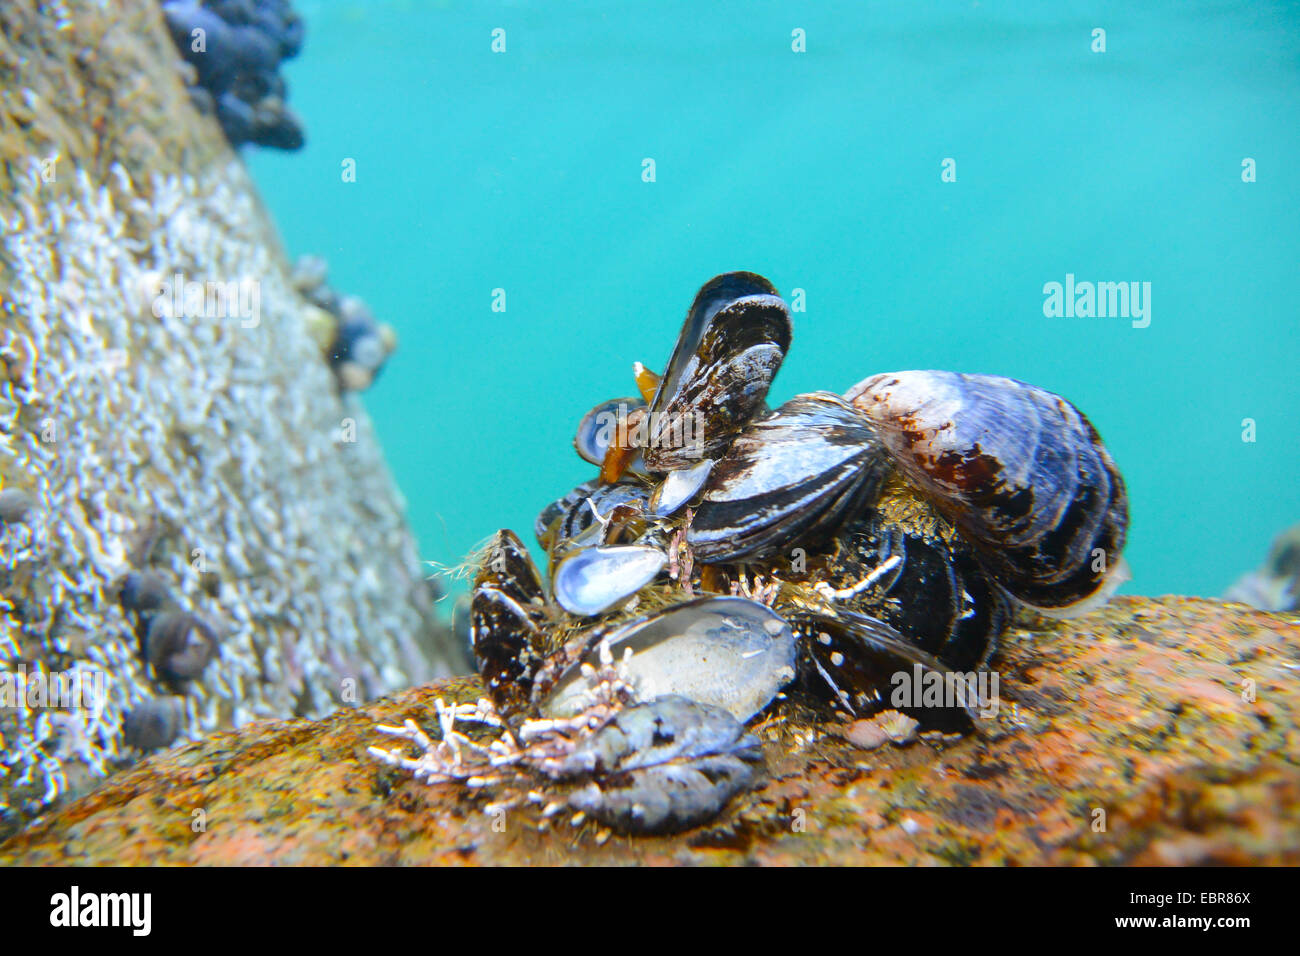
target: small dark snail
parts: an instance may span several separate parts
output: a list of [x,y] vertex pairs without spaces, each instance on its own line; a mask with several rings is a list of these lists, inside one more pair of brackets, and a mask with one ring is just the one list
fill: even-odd
[[163,578],[154,571],[133,571],[128,573],[124,579],[119,592],[119,600],[124,610],[137,613],[147,613],[159,610],[169,599],[169,590]]
[[153,750],[169,746],[180,734],[184,717],[184,701],[175,695],[149,699],[139,704],[126,714],[123,724],[124,739],[127,745],[143,750]]
[[192,613],[176,610],[160,612],[149,620],[146,638],[146,657],[160,678],[175,683],[181,683],[199,677],[216,654],[217,642],[215,634],[207,624]]

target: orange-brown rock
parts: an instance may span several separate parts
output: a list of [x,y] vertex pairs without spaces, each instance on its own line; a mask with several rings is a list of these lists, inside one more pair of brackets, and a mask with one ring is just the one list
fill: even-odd
[[1010,633],[994,663],[1001,676],[1001,713],[979,734],[949,742],[924,738],[908,746],[859,750],[828,728],[812,735],[778,719],[763,724],[769,773],[766,783],[708,826],[671,837],[629,838],[561,818],[542,831],[532,808],[494,818],[482,812],[491,795],[473,794],[456,785],[423,785],[369,757],[367,746],[392,744],[372,727],[411,718],[433,732],[432,699],[473,700],[481,690],[474,680],[443,681],[321,719],[263,722],[155,756],[0,847],[0,861],[21,864],[312,864],[695,863],[824,864],[1300,864],[1300,620],[1175,596],[1156,600],[1125,598],[1078,620],[1024,625]]

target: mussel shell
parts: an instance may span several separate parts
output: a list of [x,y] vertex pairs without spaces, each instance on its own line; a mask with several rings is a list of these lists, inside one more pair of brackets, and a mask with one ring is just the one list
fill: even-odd
[[904,675],[909,681],[933,671],[946,677],[957,673],[933,656],[921,650],[887,624],[867,616],[841,610],[837,618],[808,612],[792,614],[789,620],[800,643],[800,685],[806,694],[823,698],[838,709],[859,718],[890,709],[899,710],[918,720],[925,729],[967,731],[974,725],[975,701],[963,706],[914,706],[893,700],[893,692]]
[[632,480],[605,485],[593,480],[579,485],[562,498],[548,505],[536,518],[535,529],[539,543],[552,555],[561,555],[568,547],[606,544],[608,538],[596,517],[597,510],[603,519],[616,518],[612,530],[617,530],[622,524],[646,513],[650,491],[646,485]]
[[169,746],[180,734],[184,721],[184,703],[182,698],[175,696],[165,696],[148,699],[136,705],[123,717],[123,738],[126,745],[144,750],[153,750]]
[[867,589],[843,602],[845,607],[883,621],[916,646],[951,667],[962,671],[984,664],[996,649],[996,640],[1008,621],[1009,608],[1001,590],[991,583],[971,547],[947,525],[946,534],[934,526],[946,521],[933,514],[933,524],[909,520],[909,516],[873,511],[840,531],[837,552],[825,582],[832,587],[845,590],[896,556],[897,564]]
[[[602,485],[594,479],[579,485],[562,497],[550,503],[539,513],[534,525],[535,535],[540,544],[549,551],[554,543],[562,534],[561,526],[556,523],[572,512],[580,508],[585,508],[585,500]],[[567,538],[573,535],[562,535]]]
[[984,564],[1007,591],[1024,603],[1043,608],[1067,608],[1103,591],[1120,569],[1128,518],[1124,479],[1088,419],[1068,401],[1048,391],[1007,378],[934,371],[908,371],[874,376],[851,389],[845,396],[874,423],[902,473],[927,494],[977,548]]
[[741,752],[755,758],[760,750],[757,739],[744,733],[743,724],[725,709],[697,702],[678,695],[663,695],[646,702],[634,703],[621,710],[608,727],[615,732],[601,732],[586,740],[574,751],[547,768],[548,773],[560,778],[590,775],[606,775],[722,753]]
[[648,509],[655,517],[667,517],[673,515],[695,497],[705,485],[715,462],[709,458],[693,466],[669,472],[655,488],[648,503]]
[[724,710],[674,696],[667,696],[627,707],[568,759],[571,772],[597,777],[567,799],[570,807],[622,832],[642,834],[677,832],[714,819],[732,797],[752,787],[762,760],[760,743]]
[[534,673],[544,652],[545,594],[539,573],[523,545],[510,530],[500,530],[486,546],[475,580],[470,605],[470,634],[477,668],[497,709],[506,717],[517,717],[528,708]]
[[652,581],[668,563],[668,555],[658,547],[634,544],[580,548],[559,562],[553,574],[552,587],[556,602],[568,612],[580,617],[594,616],[626,601]]
[[742,723],[767,706],[783,686],[795,676],[795,639],[788,623],[765,605],[740,597],[712,597],[690,601],[622,625],[582,635],[547,665],[554,670],[551,676],[537,680],[542,712],[562,716],[578,712],[585,687],[579,665],[596,662],[597,647],[606,638],[615,659],[621,659],[628,648],[633,652],[627,666],[641,700],[672,694],[724,709]]
[[873,500],[891,467],[871,425],[839,397],[828,393],[814,393],[796,397],[765,417],[750,424],[734,441],[712,470],[687,536],[696,558],[708,564],[761,558],[801,541],[814,540]]
[[574,438],[574,448],[582,459],[597,466],[602,465],[610,445],[618,438],[621,425],[632,410],[645,407],[646,403],[639,397],[623,397],[608,400],[597,405],[581,419]]
[[129,572],[124,579],[119,592],[119,600],[124,610],[145,613],[159,610],[169,599],[169,591],[166,583],[160,574],[147,570]]
[[643,451],[645,465],[655,473],[687,467],[722,451],[733,434],[762,409],[765,395],[790,346],[791,326],[788,309],[770,282],[754,273],[738,272],[717,276],[700,289],[689,311],[666,370],[651,403],[648,442]]

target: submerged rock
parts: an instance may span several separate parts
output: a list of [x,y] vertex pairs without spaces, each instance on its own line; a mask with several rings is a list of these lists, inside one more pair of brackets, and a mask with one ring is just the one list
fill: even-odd
[[[21,489],[31,506],[6,498],[0,530],[0,696],[0,838],[138,759],[139,742],[179,740],[265,718],[318,715],[469,666],[439,621],[404,513],[364,408],[342,400],[286,260],[248,174],[219,133],[190,103],[155,0],[66,0],[69,28],[36,4],[0,4],[0,61],[8,66],[8,131],[0,139],[0,389],[0,488]],[[140,646],[150,616],[164,605],[216,628],[220,647],[186,643],[151,662]],[[104,690],[103,709],[12,705],[18,677],[81,679]],[[237,307],[209,293],[232,282],[257,294]],[[153,713],[140,707],[183,691],[182,705]]]
[[[0,862],[16,864],[466,864],[581,863],[604,864],[1247,864],[1300,862],[1300,621],[1199,600],[1119,598],[1106,608],[1069,621],[1037,622],[1010,630],[993,665],[1001,676],[999,713],[978,733],[954,740],[926,734],[908,746],[864,751],[787,711],[752,727],[769,770],[756,791],[737,797],[715,822],[677,835],[611,839],[598,822],[524,807],[499,815],[488,814],[492,797],[457,784],[429,785],[376,763],[364,752],[377,741],[375,722],[399,725],[408,718],[435,732],[432,700],[475,701],[484,691],[477,679],[462,679],[414,689],[316,721],[264,722],[154,757],[0,848]],[[197,806],[214,808],[205,833],[191,833],[188,814]]]

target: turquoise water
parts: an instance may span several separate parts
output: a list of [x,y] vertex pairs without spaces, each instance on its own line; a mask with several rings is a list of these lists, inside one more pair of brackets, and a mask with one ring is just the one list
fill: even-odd
[[[1297,277],[1300,267],[1300,13],[1294,5],[1263,3],[807,3],[728,4],[298,2],[310,29],[303,57],[287,66],[291,105],[305,118],[309,143],[303,152],[246,154],[291,252],[326,255],[335,287],[361,296],[401,333],[401,346],[364,402],[375,420],[426,559],[450,565],[500,526],[529,539],[535,513],[592,472],[569,446],[576,420],[600,399],[630,393],[633,360],[662,369],[696,287],[720,270],[751,269],[807,296],[771,404],[815,388],[842,390],[874,372],[921,367],[1004,374],[1061,392],[1090,415],[1125,473],[1132,500],[1128,592],[1214,594],[1261,561],[1274,534],[1300,519]],[[1076,280],[1150,282],[1150,326],[1138,329],[1128,318],[1045,318],[1043,286]],[[506,53],[493,54],[491,30],[506,29]],[[356,159],[357,182],[342,183],[343,159]],[[793,29],[805,30],[807,53],[791,52]],[[956,182],[941,181],[943,159],[956,160]],[[1245,157],[1256,161],[1257,182],[1241,181]],[[1106,53],[1091,52],[1096,27],[1106,30]],[[506,289],[506,312],[491,311],[495,288]],[[654,159],[656,182],[642,181],[643,159]],[[1242,441],[1245,418],[1255,420],[1256,441]]]

